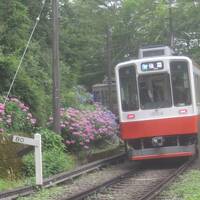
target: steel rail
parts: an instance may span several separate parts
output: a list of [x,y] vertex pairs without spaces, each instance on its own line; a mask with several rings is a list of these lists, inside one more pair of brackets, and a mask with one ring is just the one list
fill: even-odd
[[191,158],[186,162],[182,165],[169,176],[163,180],[150,191],[142,196],[142,197],[137,200],[154,200],[157,195],[158,195],[171,183],[181,174],[191,165],[196,158],[196,156],[194,156]]
[[117,183],[124,179],[124,178],[128,178],[129,176],[133,174],[133,170],[126,172],[125,173],[113,178],[114,179],[111,179],[101,184],[89,189],[86,191],[84,191],[74,195],[74,196],[69,197],[65,197],[59,200],[82,200],[91,195],[101,191],[103,189],[107,187]]
[[[95,170],[106,166],[107,165],[124,160],[126,158],[125,153],[120,153],[120,154],[107,158],[84,165],[70,172],[66,172],[60,173],[49,178],[44,180],[43,188],[47,188],[52,186],[55,185],[62,184],[65,182],[69,181],[74,178],[76,178],[82,175],[83,174],[94,171]],[[6,200],[15,199],[22,196],[26,196],[32,194],[40,189],[41,188],[39,188],[35,186],[25,186],[27,187],[23,187],[11,190],[10,191],[0,192],[0,199],[2,200]]]
[[[100,192],[105,188],[113,185],[120,182],[122,180],[128,178],[133,174],[133,170],[126,172],[123,174],[113,178],[105,182],[87,190],[79,193],[72,196],[61,198],[61,200],[82,200],[96,193]],[[190,159],[182,165],[169,176],[163,180],[149,192],[145,194],[140,198],[137,200],[153,200],[166,186],[166,184],[172,182],[175,178],[186,170],[194,160],[196,158],[194,157],[193,157]],[[134,171],[137,170],[137,168],[135,168]]]

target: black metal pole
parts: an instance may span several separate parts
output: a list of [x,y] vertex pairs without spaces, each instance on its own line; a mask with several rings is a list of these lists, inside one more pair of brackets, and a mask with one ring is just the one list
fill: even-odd
[[174,32],[173,28],[172,15],[172,2],[173,1],[169,0],[169,38],[170,42],[169,40],[170,46],[172,48],[174,48]]
[[53,130],[57,133],[59,134],[60,132],[60,83],[59,64],[59,31],[58,8],[58,0],[52,0],[53,19],[53,39],[52,58],[53,58],[52,63],[52,67],[53,85]]
[[112,112],[113,111],[112,96],[112,40],[111,31],[109,27],[107,29],[107,68],[108,84],[108,100],[109,108]]

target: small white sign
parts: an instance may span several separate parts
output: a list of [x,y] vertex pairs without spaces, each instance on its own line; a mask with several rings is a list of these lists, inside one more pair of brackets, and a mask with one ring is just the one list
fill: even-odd
[[14,142],[23,144],[28,145],[35,146],[35,165],[36,181],[36,185],[42,186],[43,185],[43,181],[42,166],[42,152],[41,135],[37,133],[34,136],[34,140],[33,138],[29,138],[20,136],[14,135],[12,141]]
[[15,135],[14,134],[13,139],[12,141],[16,143],[19,143],[27,145],[35,146],[39,145],[36,143],[38,143],[35,139],[24,137]]

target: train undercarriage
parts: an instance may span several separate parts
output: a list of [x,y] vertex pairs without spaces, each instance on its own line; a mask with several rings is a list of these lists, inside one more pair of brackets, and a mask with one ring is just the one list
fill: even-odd
[[129,159],[132,160],[137,160],[156,159],[163,158],[182,157],[186,157],[194,155],[197,151],[197,134],[187,134],[189,135],[165,136],[160,136],[145,138],[127,140],[126,142],[128,153]]

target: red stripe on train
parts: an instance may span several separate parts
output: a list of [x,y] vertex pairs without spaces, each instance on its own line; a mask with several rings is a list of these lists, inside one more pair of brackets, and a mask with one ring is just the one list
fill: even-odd
[[124,122],[120,123],[120,130],[121,138],[126,140],[127,139],[141,138],[148,137],[152,137],[157,135],[161,136],[168,135],[175,135],[180,134],[197,133],[198,131],[198,116],[191,116],[187,117],[182,117],[170,118],[151,120],[140,121]]
[[186,157],[191,156],[194,154],[191,152],[180,152],[178,153],[171,153],[156,155],[148,155],[134,156],[129,159],[132,160],[139,160],[137,161],[142,160],[154,159],[167,158],[182,157]]

